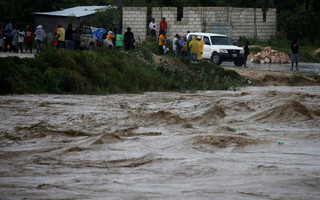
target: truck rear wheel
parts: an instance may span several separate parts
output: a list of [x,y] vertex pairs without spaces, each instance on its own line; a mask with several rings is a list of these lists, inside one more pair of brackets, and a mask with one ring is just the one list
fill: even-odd
[[94,51],[94,44],[92,43],[90,43],[88,50],[89,51]]
[[235,60],[234,63],[236,66],[242,66],[244,63],[244,61],[242,60]]

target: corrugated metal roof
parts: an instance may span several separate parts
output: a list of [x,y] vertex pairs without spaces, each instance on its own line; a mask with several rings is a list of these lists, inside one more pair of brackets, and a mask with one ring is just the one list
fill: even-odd
[[33,14],[40,15],[60,16],[69,17],[67,16],[81,17],[93,14],[96,12],[106,10],[112,6],[80,6],[76,7],[65,9],[59,11],[45,12],[33,12]]

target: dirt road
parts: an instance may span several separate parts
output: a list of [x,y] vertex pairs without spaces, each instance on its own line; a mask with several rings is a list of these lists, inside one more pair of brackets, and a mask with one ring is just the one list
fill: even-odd
[[67,95],[26,95],[0,96],[0,199],[175,199],[320,199],[320,193],[320,106],[320,86],[311,87],[248,87],[236,92],[230,91],[211,91],[188,94],[178,93],[147,93],[140,95],[77,96]]

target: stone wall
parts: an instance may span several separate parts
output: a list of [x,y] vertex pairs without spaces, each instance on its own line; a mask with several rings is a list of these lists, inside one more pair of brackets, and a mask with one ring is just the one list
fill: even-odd
[[[180,22],[177,19],[177,7],[152,7],[152,18],[155,18],[158,27],[157,34],[159,34],[159,23],[164,16],[168,24],[168,30],[167,35],[169,38],[173,38],[175,34],[183,35],[187,33],[187,31],[194,32],[205,32],[225,34],[229,35],[233,39],[237,40],[240,36],[249,37],[256,37],[262,39],[267,39],[276,34],[276,24],[277,26],[276,12],[276,8],[269,8],[266,14],[265,22],[263,16],[263,12],[261,8],[245,8],[223,7],[183,7],[183,17]],[[147,22],[147,9],[139,7],[127,7],[123,9],[123,25],[124,29],[128,26],[132,27],[132,31],[144,41],[146,37],[146,29],[148,26],[149,22]]]
[[123,31],[123,35],[126,31],[126,27],[131,27],[132,32],[134,33],[135,39],[137,42],[146,40],[147,26],[147,8],[145,7],[124,7],[123,9],[122,18],[123,22],[122,23]]

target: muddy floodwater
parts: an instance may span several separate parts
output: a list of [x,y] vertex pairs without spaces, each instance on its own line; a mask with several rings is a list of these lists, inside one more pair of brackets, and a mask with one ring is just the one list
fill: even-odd
[[247,87],[237,91],[211,91],[192,93],[167,93],[151,92],[138,95],[134,94],[99,96],[77,95],[24,95],[0,96],[0,199],[138,199],[197,199],[320,199],[320,87]]

